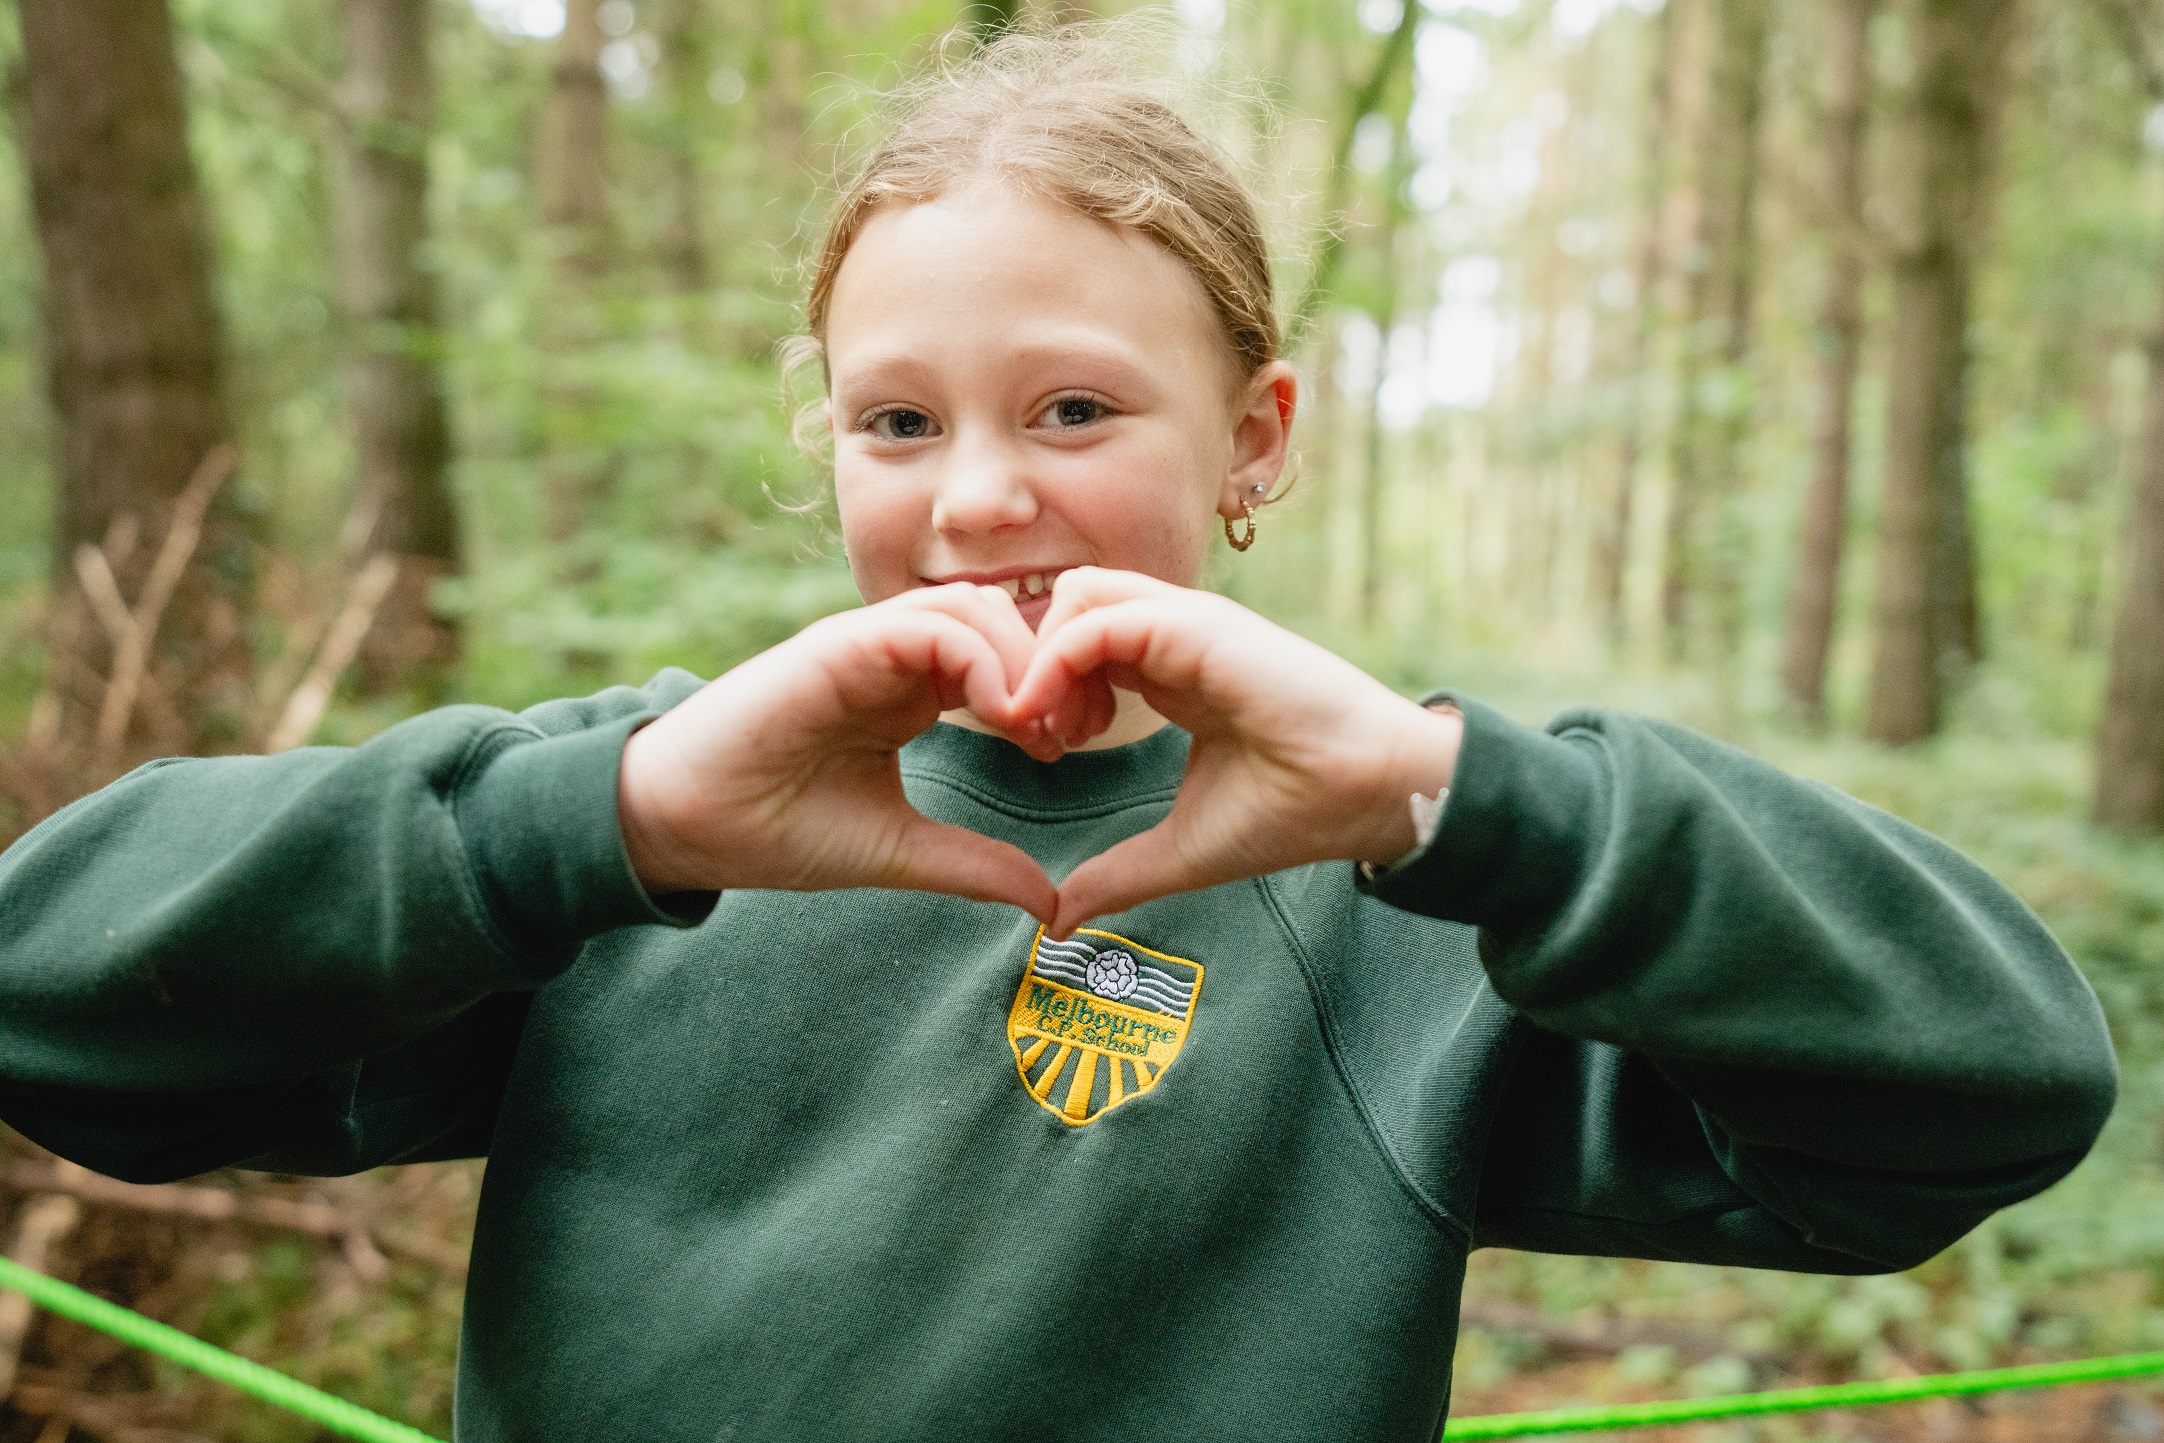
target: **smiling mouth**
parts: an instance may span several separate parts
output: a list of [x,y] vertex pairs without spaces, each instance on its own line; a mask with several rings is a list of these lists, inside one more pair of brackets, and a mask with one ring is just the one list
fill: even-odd
[[1024,572],[965,574],[952,576],[938,580],[926,579],[927,585],[942,585],[960,581],[978,585],[997,586],[1019,603],[1048,596],[1056,577],[1069,567],[1056,567],[1037,571]]
[[1056,573],[1031,573],[1021,578],[1009,578],[997,583],[1013,598],[1034,597],[1048,592]]

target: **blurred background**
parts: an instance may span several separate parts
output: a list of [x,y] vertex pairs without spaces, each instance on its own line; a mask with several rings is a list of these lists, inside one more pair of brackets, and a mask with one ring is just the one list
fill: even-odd
[[[1572,702],[1630,706],[1705,728],[1940,831],[2011,883],[2052,926],[2104,996],[2125,1062],[2124,1101],[2099,1150],[2071,1179],[1907,1275],[1855,1280],[1491,1252],[1475,1258],[1459,1351],[1460,1411],[1686,1394],[2164,1347],[2164,365],[2164,3],[2118,0],[1184,0],[1170,63],[1219,96],[1214,124],[1266,196],[1306,405],[1299,481],[1246,555],[1219,554],[1211,583],[1408,688],[1457,684],[1537,723]],[[950,42],[1117,12],[1118,4],[807,0],[0,0],[0,842],[148,756],[358,742],[415,709],[458,699],[515,707],[683,666],[709,676],[854,599],[816,469],[789,444],[774,343],[794,330],[799,259],[886,86]],[[0,1241],[13,1257],[443,1434],[477,1162],[325,1181],[228,1174],[152,1189],[95,1178],[0,1132]],[[306,1440],[310,1428],[70,1326],[0,1304],[0,1443]],[[2140,1384],[1638,1435],[1672,1439],[2164,1439],[2164,1405]]]

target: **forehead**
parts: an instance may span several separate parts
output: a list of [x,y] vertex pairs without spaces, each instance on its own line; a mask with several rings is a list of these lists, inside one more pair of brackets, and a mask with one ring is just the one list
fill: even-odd
[[853,361],[895,353],[1042,349],[1052,337],[1099,342],[1166,365],[1230,367],[1208,294],[1192,271],[1167,249],[1138,231],[1107,223],[1009,185],[989,181],[923,202],[882,205],[862,226],[837,272],[827,319],[827,357],[840,383]]

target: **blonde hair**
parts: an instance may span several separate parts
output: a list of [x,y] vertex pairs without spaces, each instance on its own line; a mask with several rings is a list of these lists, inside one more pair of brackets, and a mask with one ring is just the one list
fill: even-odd
[[942,44],[934,73],[894,93],[891,129],[840,193],[811,264],[805,309],[806,334],[786,343],[784,358],[791,370],[821,357],[833,287],[844,258],[870,215],[888,202],[924,203],[981,179],[1001,180],[1089,217],[1147,235],[1187,266],[1206,292],[1241,383],[1281,355],[1283,337],[1276,310],[1269,254],[1256,206],[1226,157],[1183,118],[1174,104],[1137,79],[1138,40],[1163,46],[1165,26],[1116,22],[1065,26],[1044,34],[1009,34],[982,48],[965,49],[957,35]]

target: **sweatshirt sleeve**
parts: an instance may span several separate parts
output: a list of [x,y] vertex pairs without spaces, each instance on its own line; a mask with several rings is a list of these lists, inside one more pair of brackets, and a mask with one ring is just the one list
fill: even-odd
[[645,689],[622,688],[517,715],[472,705],[442,708],[393,727],[359,748],[308,748],[274,756],[168,760],[149,764],[52,816],[0,855],[0,1117],[50,1150],[117,1177],[156,1182],[233,1164],[322,1173],[484,1151],[531,990],[569,966],[588,939],[619,926],[691,921],[657,908],[636,880],[623,848],[614,802],[619,758],[630,732],[698,685],[684,673],[664,673]]
[[1847,1272],[1901,1269],[1931,1257],[1994,1210],[2049,1186],[2085,1155],[2114,1102],[2117,1068],[2096,997],[2038,919],[1976,865],[1926,833],[1826,786],[1800,780],[1682,727],[1600,710],[1573,710],[1538,733],[1464,700],[1465,742],[1441,826],[1426,846],[1371,884],[1385,902],[1478,928],[1481,958],[1495,992],[1521,1017],[1484,1167],[1475,1230],[1480,1244]]

